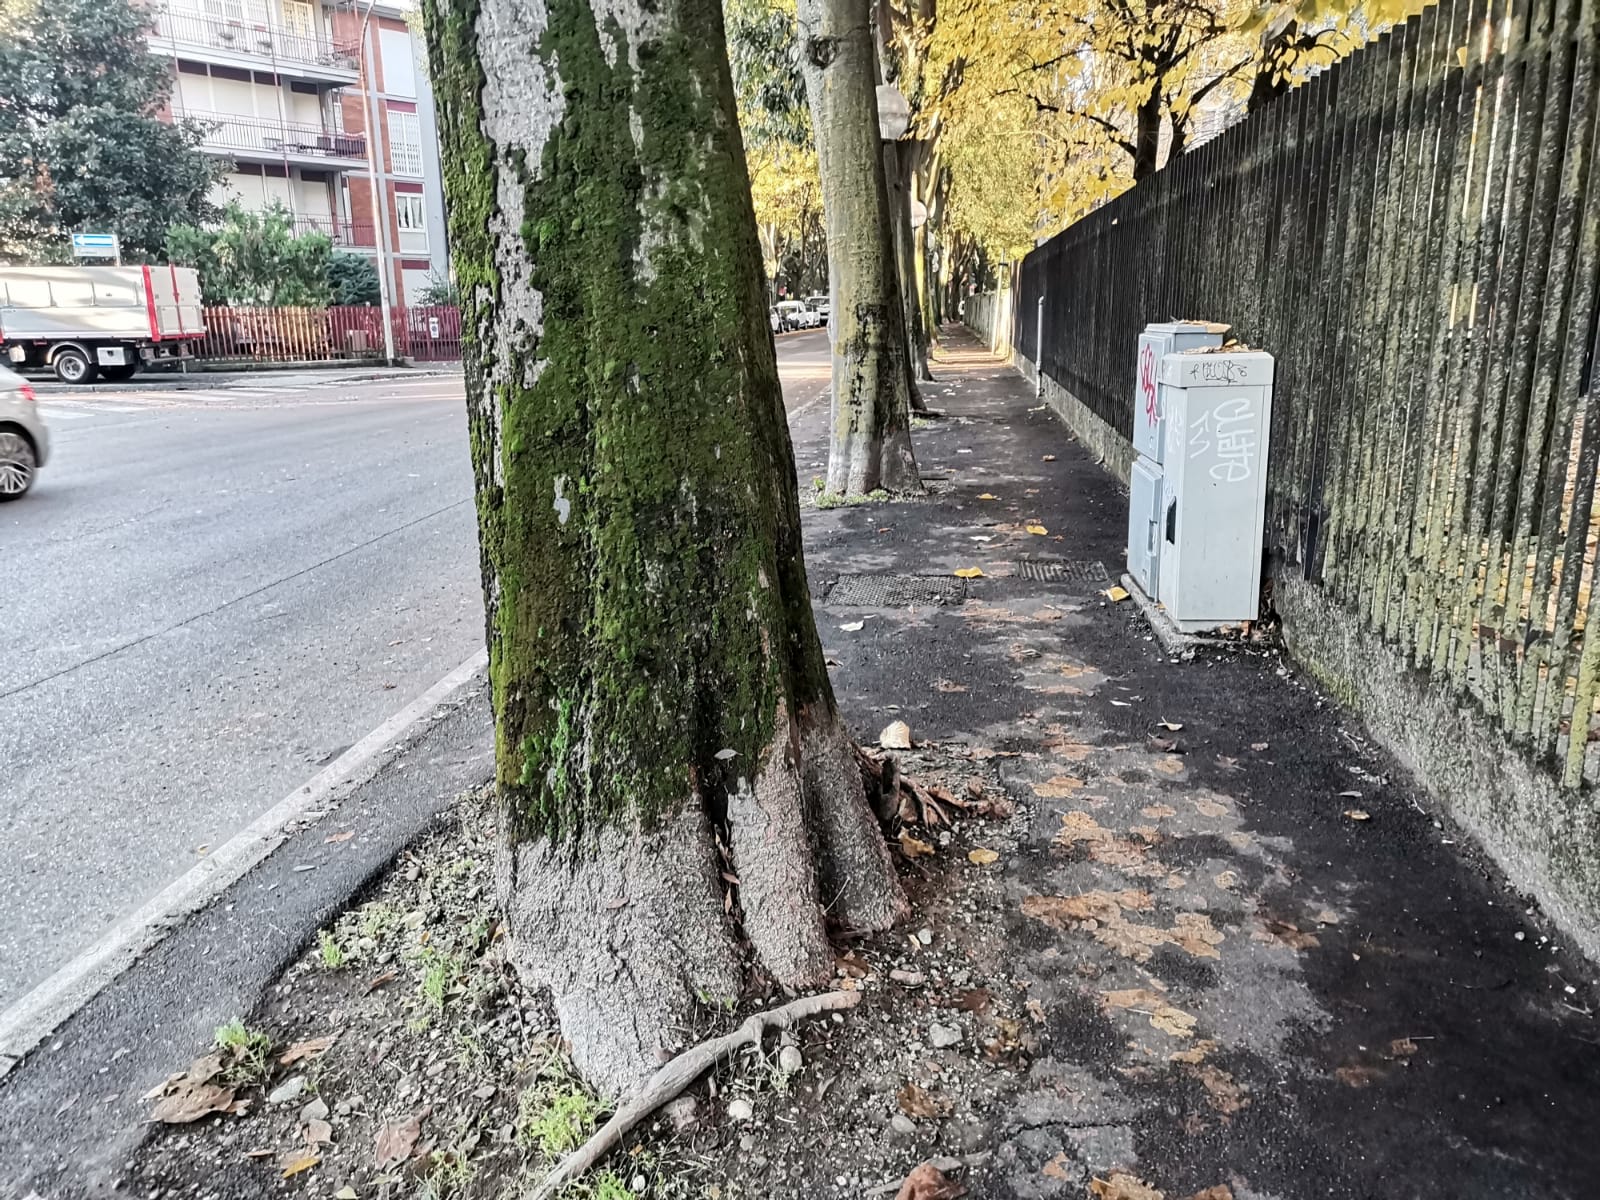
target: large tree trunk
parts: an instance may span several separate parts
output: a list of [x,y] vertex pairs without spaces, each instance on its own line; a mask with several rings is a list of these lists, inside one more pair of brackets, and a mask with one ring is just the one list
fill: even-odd
[[434,87],[439,100],[452,244],[463,296],[471,445],[477,488],[504,841],[497,875],[516,968],[550,992],[579,1066],[606,1093],[629,1088],[744,990],[744,940],[760,970],[786,988],[821,986],[834,970],[823,913],[856,928],[886,928],[906,909],[830,689],[811,612],[802,552],[794,465],[765,310],[761,261],[717,0],[424,0]]
[[877,490],[920,491],[921,483],[909,438],[910,377],[902,306],[879,139],[875,89],[875,51],[870,20],[870,0],[800,0],[798,7],[802,63],[816,134],[825,213],[832,299],[833,373],[832,431],[827,486],[835,494],[857,494]]
[[916,266],[917,240],[921,231],[913,228],[913,186],[916,176],[916,158],[920,150],[916,143],[900,142],[886,148],[886,170],[893,169],[891,189],[893,200],[896,250],[905,312],[908,350],[914,382],[933,382],[929,362],[929,328],[925,321],[923,307],[917,300],[917,271]]

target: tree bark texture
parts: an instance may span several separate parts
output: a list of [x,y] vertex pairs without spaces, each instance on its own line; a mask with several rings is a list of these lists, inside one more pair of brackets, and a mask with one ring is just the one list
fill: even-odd
[[917,231],[913,230],[913,192],[919,148],[915,142],[901,141],[886,147],[885,166],[892,202],[895,243],[905,318],[908,350],[914,383],[933,381],[929,365],[929,337],[922,306],[916,302],[917,286],[916,253]]
[[751,963],[788,988],[817,986],[833,973],[823,913],[860,928],[886,928],[905,906],[831,693],[808,599],[793,457],[766,317],[762,263],[717,0],[425,0],[424,13],[441,126],[450,230],[463,301],[470,439],[476,482],[504,835],[497,880],[518,971],[550,992],[580,1068],[607,1093],[628,1089],[740,995]]
[[859,494],[881,489],[903,492],[922,490],[909,435],[910,381],[904,317],[878,127],[875,90],[876,64],[869,0],[800,0],[798,7],[802,65],[815,127],[827,229],[833,320],[832,428],[827,487],[837,494]]

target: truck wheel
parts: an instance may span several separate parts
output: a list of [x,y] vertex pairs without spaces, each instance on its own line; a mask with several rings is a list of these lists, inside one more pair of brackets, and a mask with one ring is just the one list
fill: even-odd
[[103,379],[113,382],[119,382],[131,379],[137,372],[140,365],[136,362],[116,366],[99,366],[99,374]]
[[92,383],[97,373],[97,368],[84,351],[74,346],[67,346],[58,351],[54,360],[53,369],[58,379],[70,385],[78,385]]

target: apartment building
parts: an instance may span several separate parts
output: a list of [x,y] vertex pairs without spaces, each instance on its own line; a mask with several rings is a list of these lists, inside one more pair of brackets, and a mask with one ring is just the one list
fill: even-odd
[[[414,303],[429,281],[449,274],[434,109],[419,47],[406,20],[406,4],[379,0],[151,0],[154,20],[148,48],[171,62],[174,84],[169,110],[174,119],[194,119],[207,129],[203,149],[231,164],[216,197],[258,211],[277,203],[292,213],[299,229],[325,231],[341,249],[382,257],[396,303]],[[377,167],[375,190],[368,157]]]

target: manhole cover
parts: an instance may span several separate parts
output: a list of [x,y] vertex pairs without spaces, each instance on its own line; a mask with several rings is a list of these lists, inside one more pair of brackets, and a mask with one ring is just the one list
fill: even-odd
[[1073,584],[1088,587],[1098,587],[1110,584],[1110,577],[1105,565],[1099,560],[1074,560],[1051,558],[1024,558],[1018,562],[1018,575],[1024,579],[1034,581]]
[[960,605],[966,597],[966,580],[946,576],[846,574],[840,576],[829,585],[824,598],[829,605],[895,608],[917,605]]

